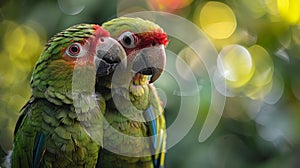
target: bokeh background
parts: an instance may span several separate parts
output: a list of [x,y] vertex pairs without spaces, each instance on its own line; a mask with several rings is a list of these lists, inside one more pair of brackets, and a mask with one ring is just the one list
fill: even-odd
[[[219,167],[256,167],[260,168],[287,167],[300,167],[300,74],[300,0],[221,0],[217,1],[199,0],[112,0],[108,1],[96,0],[1,0],[0,5],[0,145],[6,151],[12,148],[13,131],[20,109],[30,97],[29,81],[33,67],[47,40],[56,33],[74,24],[81,23],[96,23],[100,24],[115,17],[133,12],[153,10],[173,13],[189,20],[199,27],[211,42],[219,54],[216,63],[219,72],[214,79],[209,79],[201,61],[195,59],[194,52],[180,44],[180,40],[171,38],[168,48],[184,60],[199,77],[200,107],[197,119],[189,133],[177,144],[168,150],[166,161],[167,167]],[[214,133],[205,142],[199,143],[198,138],[199,134],[211,103],[211,87],[215,87],[221,94],[227,97],[223,115]],[[162,79],[159,83],[166,98],[166,116],[168,125],[172,124],[177,115],[181,98],[180,94],[176,94],[176,85],[169,81]],[[227,88],[219,84],[219,80],[225,80]]]

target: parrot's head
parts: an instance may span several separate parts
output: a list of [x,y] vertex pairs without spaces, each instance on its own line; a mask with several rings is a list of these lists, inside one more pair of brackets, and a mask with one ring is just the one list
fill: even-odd
[[101,78],[110,75],[114,71],[117,66],[126,56],[124,49],[117,41],[109,37],[111,34],[98,25],[94,24],[78,24],[80,25],[75,25],[57,34],[49,40],[34,68],[31,80],[32,93],[34,97],[41,98],[45,98],[56,104],[60,104],[64,103],[68,104],[72,104],[72,93],[74,86],[82,88],[85,91],[90,91],[94,89],[98,82],[101,82]]
[[139,18],[119,17],[103,24],[102,27],[110,32],[111,36],[112,37],[119,41],[125,50],[127,55],[127,67],[131,72],[132,83],[136,85],[142,85],[148,83],[152,83],[157,80],[163,71],[164,70],[166,57],[165,52],[165,48],[168,42],[167,35],[160,26],[150,21]]

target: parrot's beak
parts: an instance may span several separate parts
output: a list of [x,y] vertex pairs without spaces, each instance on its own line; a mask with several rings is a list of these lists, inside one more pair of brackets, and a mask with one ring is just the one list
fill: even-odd
[[133,62],[133,66],[132,69],[134,72],[139,73],[145,75],[151,75],[151,77],[149,83],[152,83],[158,79],[162,73],[164,69],[166,60],[166,56],[165,52],[164,45],[160,45],[156,46],[153,46],[141,49],[141,50],[137,52]]
[[104,38],[100,38],[97,47],[96,52],[96,56],[94,60],[96,67],[97,71],[96,73],[97,77],[106,76],[111,74],[116,70],[117,66],[122,66],[124,69],[126,66],[126,53],[122,46],[119,43],[119,42],[110,37],[106,37]]

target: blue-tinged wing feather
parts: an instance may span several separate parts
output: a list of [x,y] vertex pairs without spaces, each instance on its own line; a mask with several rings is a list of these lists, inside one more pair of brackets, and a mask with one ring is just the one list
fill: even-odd
[[[152,105],[150,105],[148,109],[144,112],[144,116],[147,121],[149,125],[149,132],[151,137],[152,135],[152,146],[155,153],[159,150],[160,151],[162,147],[163,139],[162,135],[158,140],[158,136],[157,125],[154,112]],[[162,154],[157,155],[152,155],[154,168],[162,168],[161,161],[160,163],[161,155]]]
[[157,129],[156,129],[157,127],[155,119],[154,110],[153,112],[153,108],[150,104],[150,107],[144,112],[144,116],[147,121],[149,124],[150,134],[153,138],[153,149],[156,150],[157,144]]
[[33,152],[34,156],[33,160],[34,162],[34,168],[38,168],[40,164],[40,160],[41,161],[45,151],[45,135],[43,133],[39,133],[41,134],[38,134],[35,140],[34,145],[34,154]]

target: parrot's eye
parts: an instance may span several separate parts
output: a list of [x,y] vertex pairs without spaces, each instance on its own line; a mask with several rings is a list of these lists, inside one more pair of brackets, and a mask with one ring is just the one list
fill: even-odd
[[118,39],[124,47],[129,48],[134,48],[135,46],[135,39],[134,34],[128,31],[123,33],[119,36],[119,38]]
[[68,47],[66,52],[68,56],[73,57],[80,57],[82,52],[82,46],[78,43],[71,43],[73,44],[69,45],[69,47]]

